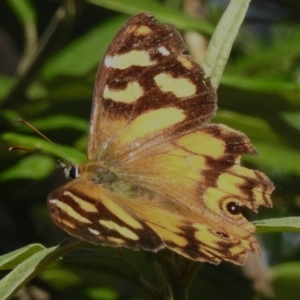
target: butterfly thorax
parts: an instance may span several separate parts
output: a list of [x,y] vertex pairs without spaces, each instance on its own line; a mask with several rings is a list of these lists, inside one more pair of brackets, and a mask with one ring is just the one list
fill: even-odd
[[79,165],[75,165],[70,168],[68,177],[73,179],[78,178],[84,179],[98,184],[111,183],[116,180],[116,175],[108,169],[103,167],[101,163],[99,162],[88,162]]

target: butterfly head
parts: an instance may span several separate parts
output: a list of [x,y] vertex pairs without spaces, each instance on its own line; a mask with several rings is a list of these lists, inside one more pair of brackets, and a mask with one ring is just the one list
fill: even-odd
[[57,160],[60,168],[63,172],[66,178],[71,179],[75,179],[81,176],[79,174],[79,169],[78,165],[71,163],[67,161]]

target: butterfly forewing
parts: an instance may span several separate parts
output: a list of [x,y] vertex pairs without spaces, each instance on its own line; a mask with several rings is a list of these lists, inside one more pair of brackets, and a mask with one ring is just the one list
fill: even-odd
[[212,118],[215,110],[215,94],[209,81],[205,79],[203,70],[192,60],[190,56],[182,53],[186,50],[179,33],[172,26],[159,24],[151,14],[143,13],[129,20],[112,42],[105,55],[98,71],[95,87],[88,146],[88,158],[92,160],[97,159],[103,159],[111,165],[127,158],[147,147],[152,147],[167,140],[195,129]]
[[259,205],[272,206],[270,195],[274,186],[264,174],[242,167],[239,162],[243,154],[257,154],[245,135],[226,126],[209,123],[216,110],[216,97],[209,80],[201,68],[185,53],[186,49],[179,34],[171,25],[160,25],[150,13],[142,13],[129,20],[112,41],[100,65],[96,78],[87,152],[88,162],[79,166],[79,177],[51,194],[48,199],[49,211],[54,222],[72,235],[97,244],[155,251],[166,247],[190,259],[218,263],[223,259],[238,264],[243,264],[249,250],[259,255],[260,251],[253,234],[255,227],[245,219],[239,208],[245,206],[255,211]]

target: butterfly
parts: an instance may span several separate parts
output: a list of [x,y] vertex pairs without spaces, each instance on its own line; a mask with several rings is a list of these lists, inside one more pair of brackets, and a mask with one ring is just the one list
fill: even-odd
[[223,260],[238,264],[243,264],[249,250],[259,255],[260,249],[253,235],[256,227],[244,218],[240,209],[243,205],[254,211],[261,205],[272,207],[270,196],[274,186],[263,173],[242,167],[240,163],[242,155],[257,154],[246,135],[223,125],[209,123],[216,111],[216,94],[202,68],[186,52],[186,48],[179,33],[171,25],[159,24],[150,13],[140,13],[130,19],[113,39],[105,54],[96,76],[87,149],[87,162],[82,164],[62,163],[62,167],[71,181],[51,193],[48,197],[48,210],[54,222],[71,235],[95,244],[146,250],[156,252],[166,247],[188,259],[216,264]]

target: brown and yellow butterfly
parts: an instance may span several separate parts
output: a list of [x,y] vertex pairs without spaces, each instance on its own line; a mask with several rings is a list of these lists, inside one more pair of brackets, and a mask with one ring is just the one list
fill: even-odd
[[219,263],[222,259],[238,264],[243,263],[249,250],[259,255],[259,247],[252,234],[256,228],[244,218],[240,211],[242,205],[255,211],[259,205],[271,206],[270,194],[274,186],[264,174],[240,166],[241,155],[257,153],[245,135],[226,126],[209,123],[216,110],[216,95],[202,69],[187,54],[180,35],[171,25],[160,25],[150,13],[141,13],[130,19],[116,36],[109,47],[99,68],[96,79],[87,150],[88,162],[78,165],[63,165],[67,174],[73,180],[51,193],[48,198],[48,208],[54,222],[70,234],[79,238],[97,244],[155,251],[168,248],[192,260]]

